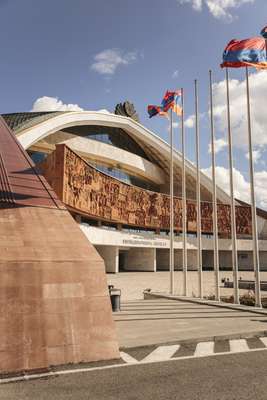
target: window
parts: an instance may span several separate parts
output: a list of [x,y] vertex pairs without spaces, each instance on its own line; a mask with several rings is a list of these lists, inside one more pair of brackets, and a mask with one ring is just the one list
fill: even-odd
[[145,152],[139,144],[123,130],[119,128],[110,127],[102,126],[95,126],[77,126],[71,127],[64,129],[64,131],[72,134],[88,138],[94,140],[102,142],[130,152],[148,160],[149,159]]
[[142,179],[142,178],[137,177],[133,176],[118,168],[110,167],[108,167],[102,164],[90,161],[89,163],[99,170],[100,171],[108,175],[126,183],[134,185],[147,190],[155,191],[159,191],[159,189],[157,185]]
[[240,253],[242,254],[239,254],[240,259],[248,259],[248,254],[244,253]]
[[34,151],[28,151],[28,153],[31,158],[35,164],[37,164],[43,161],[44,161],[47,156],[47,154],[42,152]]

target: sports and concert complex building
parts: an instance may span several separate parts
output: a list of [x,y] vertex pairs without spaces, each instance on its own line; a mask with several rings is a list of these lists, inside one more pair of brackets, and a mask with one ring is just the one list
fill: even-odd
[[[41,112],[6,114],[2,116],[9,127],[15,132],[17,139],[33,160],[38,171],[42,173],[73,217],[89,241],[93,245],[104,260],[107,273],[118,273],[122,271],[160,271],[169,269],[169,148],[168,144],[131,117],[105,112]],[[195,166],[186,160],[187,227],[188,237],[188,269],[196,269],[197,252],[196,241],[196,175]],[[206,175],[201,174],[203,269],[213,269],[212,210],[212,182]],[[239,270],[253,269],[250,206],[236,199],[236,208]],[[220,269],[231,269],[230,210],[230,198],[219,186],[217,191],[220,262]],[[182,250],[181,153],[174,152],[175,231],[175,269],[182,269]],[[258,228],[261,270],[267,269],[267,212],[258,209]]]
[[[57,365],[119,358],[119,347],[111,307],[105,272],[140,271],[157,271],[169,269],[169,160],[170,150],[167,144],[135,120],[130,106],[126,103],[116,108],[117,114],[102,112],[48,112],[7,114],[0,116],[0,328],[1,343],[0,373],[14,373],[48,368]],[[188,269],[197,268],[195,183],[196,172],[193,164],[186,160],[187,224]],[[212,211],[211,180],[206,176],[201,174],[203,268],[213,268]],[[236,200],[239,269],[252,269],[251,215],[249,206]],[[220,268],[231,268],[230,209],[228,195],[218,187],[218,222],[220,257]],[[182,267],[182,246],[181,153],[174,152],[175,196],[175,270]],[[261,270],[267,268],[267,214],[258,209],[258,221]]]

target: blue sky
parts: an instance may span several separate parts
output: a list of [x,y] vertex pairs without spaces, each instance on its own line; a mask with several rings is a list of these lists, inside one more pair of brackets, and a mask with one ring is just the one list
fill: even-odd
[[[64,104],[75,104],[84,109],[93,110],[106,109],[112,112],[116,104],[127,99],[134,103],[142,123],[168,141],[167,121],[159,116],[149,120],[146,111],[147,104],[159,104],[166,89],[185,88],[185,111],[187,120],[194,112],[193,84],[195,79],[199,79],[201,122],[201,167],[207,169],[210,165],[209,145],[208,104],[208,69],[213,69],[215,82],[222,82],[225,74],[219,67],[222,52],[227,42],[233,38],[244,38],[258,35],[261,28],[266,24],[267,0],[152,0],[101,0],[95,1],[89,0],[0,0],[0,39],[1,51],[0,74],[0,113],[32,110],[34,101],[45,96],[56,98]],[[241,100],[236,99],[236,108],[233,112],[236,129],[235,166],[242,176],[236,175],[241,192],[247,192],[248,168],[246,154],[246,132],[241,132],[244,115],[238,119],[238,106],[243,100],[242,83],[237,87],[233,81],[233,90],[237,89]],[[259,115],[254,122],[257,127],[255,138],[257,163],[255,165],[261,187],[265,181],[267,186],[267,168],[265,164],[267,139],[264,129],[265,120]],[[227,174],[227,149],[225,145],[225,127],[220,111],[224,100],[222,83],[217,88],[216,102],[218,113],[216,136],[221,139],[222,150],[217,153],[219,179],[227,185],[223,180]],[[266,74],[259,79],[252,77],[252,97],[255,101],[255,109],[263,94],[258,91],[259,81],[267,85]],[[194,161],[194,128],[186,128],[187,157]],[[267,208],[267,193],[260,193],[258,197],[259,204]],[[242,80],[244,71],[231,71],[231,77]],[[175,128],[176,144],[179,148],[179,130]]]

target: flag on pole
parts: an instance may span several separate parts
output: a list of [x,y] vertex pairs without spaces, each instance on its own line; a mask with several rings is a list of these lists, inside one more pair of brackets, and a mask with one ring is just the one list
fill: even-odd
[[169,118],[168,114],[167,112],[163,110],[161,106],[152,105],[148,105],[147,107],[148,115],[149,113],[149,118],[151,118],[157,115],[164,116],[167,118]]
[[171,109],[179,116],[183,115],[182,114],[181,97],[181,90],[173,91],[171,91],[167,90],[165,94],[161,104],[164,111],[166,112],[170,109]]
[[233,68],[237,68],[249,66],[254,67],[260,69],[267,69],[266,44],[264,38],[260,37],[256,37],[238,41],[240,40],[235,39],[231,40],[226,47],[223,54],[223,62],[221,65],[222,68],[227,67]]

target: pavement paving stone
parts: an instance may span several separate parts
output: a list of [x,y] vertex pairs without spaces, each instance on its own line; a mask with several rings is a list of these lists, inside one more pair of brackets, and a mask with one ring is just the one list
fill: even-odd
[[214,351],[216,353],[230,352],[230,347],[229,340],[217,340],[216,342],[215,340]]
[[139,361],[141,361],[156,349],[158,347],[155,345],[153,346],[149,346],[134,348],[125,349],[125,353],[126,352]]
[[254,338],[248,338],[246,339],[248,346],[250,349],[265,348],[265,346],[261,340],[259,340],[261,339],[256,337]]
[[195,352],[196,346],[197,343],[191,343],[187,344],[181,344],[181,345],[178,351],[174,354],[173,358],[177,357],[192,356],[193,356]]

